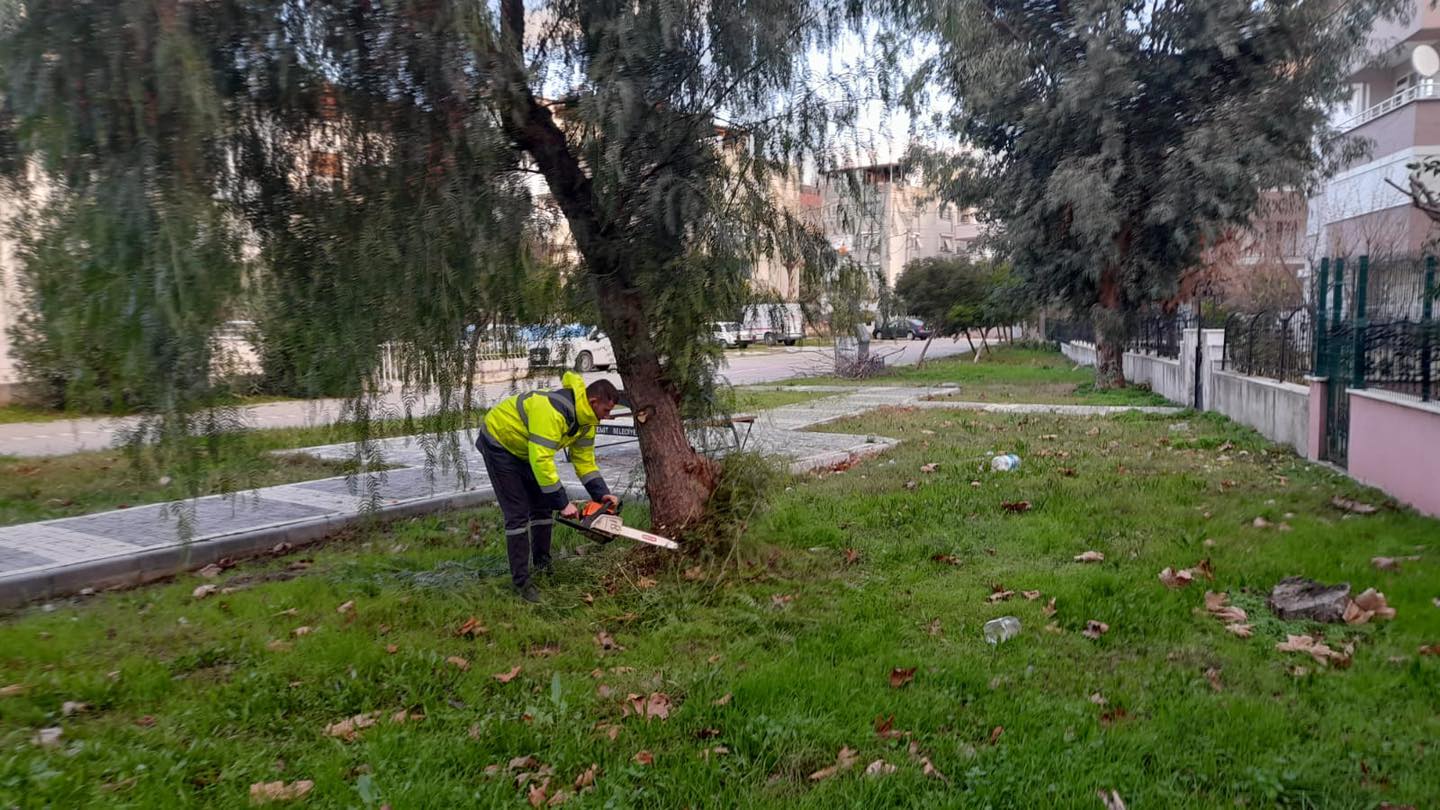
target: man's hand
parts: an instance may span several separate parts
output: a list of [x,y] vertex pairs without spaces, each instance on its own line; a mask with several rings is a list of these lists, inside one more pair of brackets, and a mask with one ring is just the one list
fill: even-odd
[[611,494],[607,494],[601,497],[601,502],[605,504],[612,509],[616,509],[618,510],[620,503],[618,496]]
[[560,513],[560,516],[567,519],[576,519],[580,513],[574,503],[567,503]]

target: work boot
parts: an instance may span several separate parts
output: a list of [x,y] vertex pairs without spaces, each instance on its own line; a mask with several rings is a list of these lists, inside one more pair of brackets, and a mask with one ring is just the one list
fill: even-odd
[[541,603],[541,598],[538,589],[532,582],[517,588],[517,595],[524,600],[530,603]]

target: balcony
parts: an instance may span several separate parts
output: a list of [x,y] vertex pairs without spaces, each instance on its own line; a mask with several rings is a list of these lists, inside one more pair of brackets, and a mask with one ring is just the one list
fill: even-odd
[[1340,124],[1340,130],[1347,133],[1369,122],[1416,101],[1440,99],[1440,84],[1432,80],[1427,80],[1402,90],[1361,112]]

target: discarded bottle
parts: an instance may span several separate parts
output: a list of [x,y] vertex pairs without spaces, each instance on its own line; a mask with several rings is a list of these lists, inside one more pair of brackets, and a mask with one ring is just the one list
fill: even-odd
[[1003,454],[995,456],[991,459],[991,467],[993,471],[1000,472],[1008,472],[1016,469],[1021,465],[1021,460],[1019,456],[1014,454]]
[[1021,630],[1021,621],[1015,616],[1004,616],[986,622],[983,626],[983,632],[988,643],[995,645],[1018,636]]

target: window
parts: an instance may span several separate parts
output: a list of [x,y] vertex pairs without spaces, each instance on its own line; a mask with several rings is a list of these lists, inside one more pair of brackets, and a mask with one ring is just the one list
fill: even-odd
[[949,221],[953,218],[953,213],[949,206],[942,204],[939,209],[939,219]]

